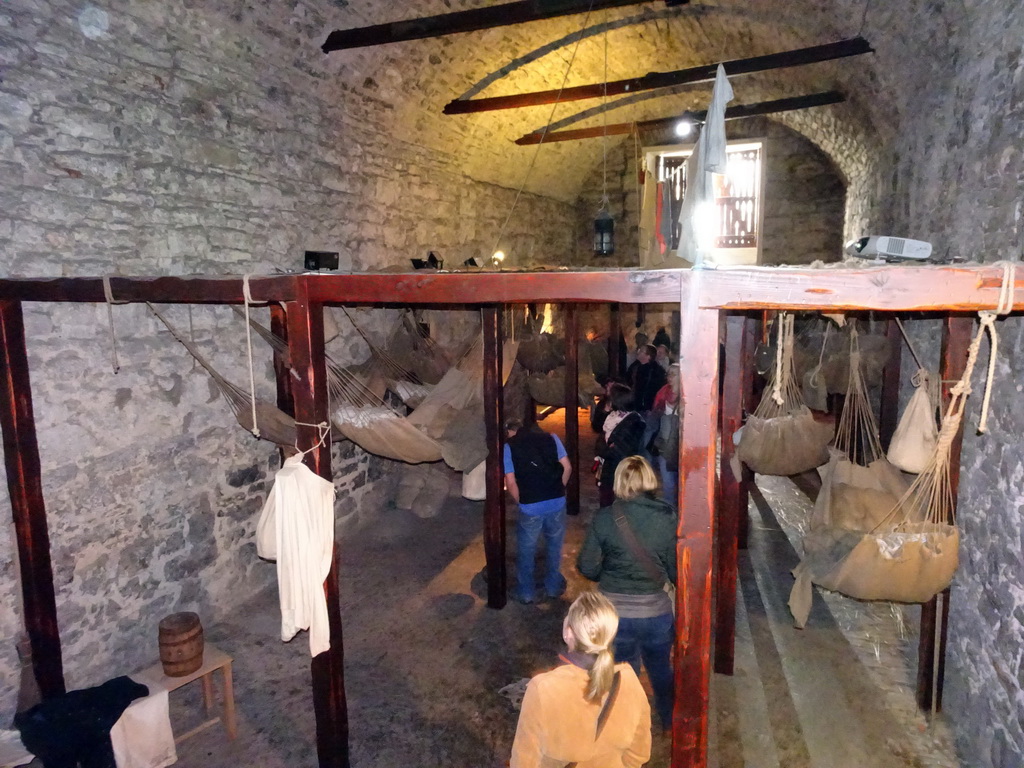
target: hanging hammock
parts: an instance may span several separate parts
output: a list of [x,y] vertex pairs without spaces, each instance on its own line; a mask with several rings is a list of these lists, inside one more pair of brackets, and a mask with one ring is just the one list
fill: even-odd
[[833,436],[833,424],[816,419],[804,403],[794,371],[793,360],[793,314],[781,313],[778,319],[778,340],[773,371],[761,401],[742,429],[740,442],[737,446],[736,457],[756,472],[769,475],[793,475],[816,467],[828,461],[827,446]]
[[[566,367],[562,365],[546,373],[530,373],[527,384],[532,399],[539,404],[556,407],[565,407],[565,381]],[[603,394],[603,389],[596,381],[589,352],[589,343],[584,341],[578,344],[578,396],[580,407],[590,407],[594,396]]]
[[[175,328],[152,304],[147,302],[147,305],[157,318],[161,320],[171,333],[188,351],[192,356],[209,374],[228,403],[238,423],[249,432],[255,431],[252,421],[253,402],[249,393],[221,376],[199,352],[196,346]],[[296,431],[294,419],[269,403],[257,398],[255,402],[256,417],[259,428],[259,437],[283,446],[294,446],[296,442]]]

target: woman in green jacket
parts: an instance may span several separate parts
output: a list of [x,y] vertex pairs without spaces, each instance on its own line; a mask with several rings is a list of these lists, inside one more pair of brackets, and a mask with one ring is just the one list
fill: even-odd
[[615,503],[596,513],[577,560],[577,568],[582,575],[599,583],[600,590],[612,602],[621,618],[614,645],[615,658],[631,664],[638,674],[642,661],[654,690],[655,706],[664,729],[671,727],[674,692],[671,656],[674,638],[673,605],[664,586],[676,583],[676,535],[677,519],[674,508],[656,496],[658,481],[649,463],[642,456],[634,455],[623,460],[616,469],[614,479]]

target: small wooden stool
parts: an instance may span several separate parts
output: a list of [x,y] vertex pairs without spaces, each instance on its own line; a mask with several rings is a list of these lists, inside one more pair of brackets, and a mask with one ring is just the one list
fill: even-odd
[[170,677],[164,674],[162,664],[158,663],[138,673],[131,675],[132,679],[148,686],[151,694],[164,690],[170,692],[196,680],[201,679],[205,714],[209,715],[214,705],[213,675],[218,669],[222,670],[223,680],[223,717],[216,716],[175,738],[175,742],[181,742],[223,720],[224,726],[229,739],[233,740],[237,734],[232,676],[232,658],[207,642],[204,647],[203,664],[199,669],[185,676],[177,677]]

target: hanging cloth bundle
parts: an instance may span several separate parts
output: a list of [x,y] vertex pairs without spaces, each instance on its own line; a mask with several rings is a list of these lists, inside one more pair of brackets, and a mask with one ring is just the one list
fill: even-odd
[[911,381],[916,389],[905,409],[891,440],[887,455],[889,462],[900,469],[909,473],[918,474],[925,470],[934,452],[938,438],[938,430],[936,420],[938,385],[938,376],[921,367]]
[[[192,343],[177,329],[151,304],[147,304],[154,315],[161,320],[171,333],[189,352],[196,361],[207,371],[230,406],[237,422],[244,428],[258,437],[282,446],[294,446],[296,441],[295,420],[273,405],[260,399],[253,400],[251,394],[221,376],[201,354],[196,346]],[[254,431],[259,424],[259,435]]]
[[832,423],[818,421],[804,403],[794,371],[793,360],[793,333],[794,319],[792,313],[781,313],[777,321],[778,340],[773,371],[761,401],[742,429],[740,441],[735,455],[755,472],[770,475],[792,475],[817,467],[828,460],[827,444],[832,440],[834,429]]
[[887,515],[868,532],[845,531],[828,525],[828,520],[812,520],[812,529],[804,539],[805,557],[793,572],[796,579],[789,602],[796,626],[803,627],[809,614],[813,583],[858,599],[917,603],[926,602],[949,585],[958,565],[959,534],[955,524],[950,462],[951,446],[960,428],[982,337],[987,333],[991,335],[991,354],[979,430],[984,432],[997,350],[997,339],[994,322],[997,316],[1011,311],[1015,280],[1013,265],[1004,265],[1003,283],[997,311],[980,313],[981,324],[969,349],[964,374],[951,391],[934,451],[927,465]]

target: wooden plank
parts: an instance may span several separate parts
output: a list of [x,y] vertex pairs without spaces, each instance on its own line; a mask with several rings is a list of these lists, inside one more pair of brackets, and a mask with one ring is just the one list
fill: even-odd
[[[445,105],[443,112],[448,115],[475,113],[621,95],[685,84],[714,82],[719,62],[668,72],[651,72],[643,76],[615,81],[527,93],[472,99],[456,99]],[[867,41],[859,37],[826,44],[760,56],[720,62],[730,79],[740,75],[803,65],[873,52]]]
[[622,301],[632,303],[677,302],[681,283],[688,279],[688,270],[553,271],[549,272],[455,272],[449,273],[421,270],[412,273],[348,275],[312,275],[302,278],[308,282],[311,297],[326,303],[345,303],[349,304],[391,302],[402,304],[469,304],[549,302],[553,303]]
[[483,341],[483,390],[485,435],[488,451],[486,462],[486,496],[483,531],[488,591],[488,608],[502,609],[507,601],[506,534],[506,514],[503,463],[503,428],[504,422],[502,384],[502,343],[500,326],[501,306],[487,306],[482,309]]
[[[292,377],[290,373],[290,362],[287,350],[281,353],[275,351],[273,355],[273,365],[275,374],[277,401],[277,407],[285,413],[294,417],[294,403],[292,395]],[[270,304],[271,316],[271,332],[278,337],[288,341],[287,318],[284,306],[277,302]]]
[[619,302],[611,302],[609,306],[609,334],[608,341],[609,375],[612,379],[625,374],[621,364],[624,357],[622,332],[621,331],[621,311]]
[[743,424],[743,348],[747,318],[737,313],[725,317],[725,361],[722,375],[724,384],[721,400],[721,439],[722,453],[720,465],[719,500],[717,538],[718,545],[715,650],[714,670],[718,673],[732,675],[734,666],[737,563],[737,548],[740,517],[746,515],[746,496],[741,493],[742,479],[734,475],[730,461],[735,452],[732,436]]
[[[111,293],[115,301],[129,303],[150,301],[156,303],[223,304],[242,304],[244,300],[242,276],[225,276],[221,277],[110,277]],[[80,278],[9,278],[0,280],[0,299],[28,301],[80,302],[106,302],[102,278],[84,277]],[[250,294],[256,302],[293,300],[296,295],[296,284],[301,278],[295,275],[254,276],[250,278]]]
[[565,378],[565,427],[566,441],[565,446],[572,468],[567,489],[567,514],[578,515],[580,511],[580,495],[579,426],[578,417],[579,397],[578,374],[579,326],[577,306],[565,304],[565,333],[566,355]]
[[[696,309],[688,294],[682,300],[681,339],[685,340],[685,356],[681,365],[684,402],[681,432],[679,485],[678,574],[675,662],[675,705],[673,719],[672,768],[704,768],[707,764],[708,740],[708,709],[710,678],[711,614],[713,574],[712,560],[715,517],[715,491],[718,388],[718,311]],[[689,289],[698,290],[701,277],[696,277]]]
[[[299,299],[286,305],[289,352],[293,368],[301,380],[292,383],[298,448],[307,452],[303,461],[322,478],[332,480],[330,434],[322,441],[317,424],[329,424],[327,379],[323,340],[323,305],[310,300],[300,287]],[[311,660],[311,671],[316,729],[318,764],[321,768],[349,768],[349,758],[347,701],[344,685],[344,652],[338,581],[338,547],[335,543],[329,574],[324,585],[327,601],[331,648]]]
[[34,675],[42,697],[49,698],[66,692],[46,513],[42,488],[40,459],[36,434],[22,308],[19,302],[0,300],[0,424],[2,428],[6,473],[16,539],[25,628],[30,642]]
[[[534,0],[519,0],[486,7],[343,30],[332,31],[321,48],[324,53],[415,40],[433,38],[518,24],[605,9],[644,4],[643,0],[559,0],[553,3]],[[668,5],[684,4],[689,0],[676,0]]]
[[889,358],[883,369],[881,388],[879,414],[879,434],[882,448],[887,451],[899,420],[899,398],[901,378],[902,350],[902,337],[895,319],[888,319],[886,326],[886,337],[889,348]]
[[[516,145],[528,145],[602,137],[606,135],[621,135],[630,134],[635,130],[639,132],[669,128],[685,118],[696,123],[703,123],[707,117],[707,110],[688,111],[681,114],[650,120],[547,132],[539,131],[528,133],[515,140]],[[846,97],[836,91],[826,91],[807,95],[727,107],[724,116],[724,120],[734,120],[756,116],[804,109],[844,102]]]
[[[700,296],[700,307],[727,309],[826,309],[830,311],[864,309],[892,311],[971,311],[996,308],[1003,275],[1001,266],[985,265],[894,265],[858,268],[814,269],[799,268],[721,267],[703,281]],[[1024,276],[1017,276],[1013,303],[1024,302]]]
[[[926,712],[939,712],[941,708],[950,589],[943,591],[941,619],[938,610],[938,599],[934,598],[922,605],[920,621],[916,698],[919,707]],[[944,319],[940,359],[940,370],[943,410],[949,401],[951,387],[960,379],[965,369],[969,346],[973,337],[975,321],[973,317],[948,317]],[[955,511],[958,495],[964,422],[962,422],[950,448],[950,480]]]

